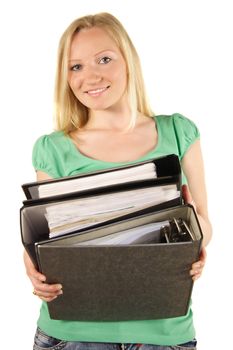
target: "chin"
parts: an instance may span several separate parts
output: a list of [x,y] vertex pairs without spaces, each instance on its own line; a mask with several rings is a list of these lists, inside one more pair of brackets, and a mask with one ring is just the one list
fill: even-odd
[[86,107],[91,110],[98,111],[103,110],[103,111],[111,108],[115,104],[109,103],[105,103],[101,102],[103,103],[91,103],[85,104]]

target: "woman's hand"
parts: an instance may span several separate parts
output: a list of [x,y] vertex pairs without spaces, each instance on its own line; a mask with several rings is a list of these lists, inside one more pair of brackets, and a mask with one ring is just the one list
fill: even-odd
[[[201,276],[203,269],[205,265],[206,257],[207,256],[206,249],[203,247],[202,247],[198,261],[192,264],[192,267],[190,271],[190,275],[192,276],[193,281],[195,281]],[[182,188],[182,195],[185,203],[190,204],[194,207],[195,211],[196,209],[196,207],[190,192],[188,187],[187,185],[183,185]]]
[[25,250],[24,253],[24,261],[27,275],[28,275],[34,288],[33,294],[37,295],[39,298],[47,302],[54,300],[57,296],[62,294],[62,286],[59,284],[49,284],[45,283],[46,279],[44,275],[37,271],[29,256]]
[[202,247],[199,258],[199,261],[196,262],[192,264],[192,267],[190,271],[190,275],[192,276],[193,281],[195,281],[201,276],[203,269],[204,268],[207,254],[206,253],[206,249],[203,247]]

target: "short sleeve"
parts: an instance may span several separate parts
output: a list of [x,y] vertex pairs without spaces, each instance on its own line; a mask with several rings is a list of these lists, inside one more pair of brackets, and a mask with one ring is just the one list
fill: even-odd
[[197,127],[194,122],[180,114],[177,113],[172,116],[173,118],[173,122],[174,130],[176,134],[177,145],[178,145],[181,160],[189,148],[194,142],[200,138],[200,133]]
[[54,169],[53,164],[54,162],[52,154],[52,147],[50,139],[48,135],[43,135],[35,142],[32,153],[32,161],[33,167],[37,170],[45,172],[47,174],[52,177],[56,177],[53,170]]

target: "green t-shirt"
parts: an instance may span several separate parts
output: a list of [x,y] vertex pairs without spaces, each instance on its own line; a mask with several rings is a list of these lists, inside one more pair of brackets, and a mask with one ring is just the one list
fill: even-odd
[[[173,318],[158,320],[122,321],[116,322],[91,322],[54,320],[50,319],[46,302],[42,304],[38,325],[41,329],[49,335],[59,339],[70,341],[106,342],[123,343],[141,343],[163,345],[174,345],[187,342],[194,338],[195,334],[191,307],[185,316]],[[120,166],[127,163],[107,162],[93,159],[84,155],[79,152],[71,139],[62,132],[55,132],[40,137],[35,144],[33,150],[33,165],[36,170],[40,170],[55,178],[66,176],[113,167]],[[174,114],[170,116],[158,116],[154,117],[158,134],[158,142],[155,148],[137,161],[142,161],[170,154],[178,154],[180,161],[188,149],[199,137],[199,131],[193,122],[179,114]]]

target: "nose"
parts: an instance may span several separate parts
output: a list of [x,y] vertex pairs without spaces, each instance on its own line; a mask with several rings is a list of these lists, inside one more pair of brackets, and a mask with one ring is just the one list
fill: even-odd
[[90,67],[86,69],[85,76],[85,80],[86,84],[95,85],[95,84],[100,82],[102,79],[101,75],[97,68],[91,67]]

